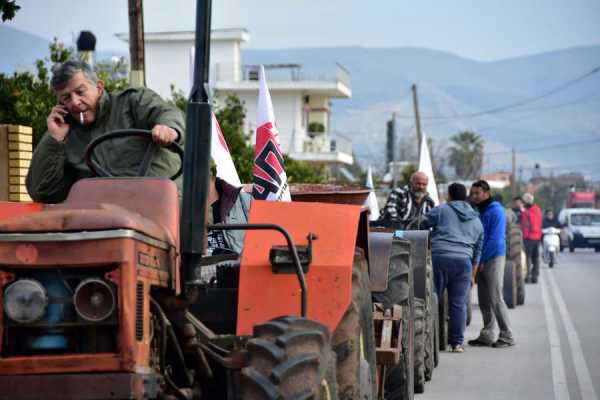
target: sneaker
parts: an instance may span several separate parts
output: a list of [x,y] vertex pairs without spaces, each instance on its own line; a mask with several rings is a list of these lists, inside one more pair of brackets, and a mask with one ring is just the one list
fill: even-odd
[[515,343],[514,341],[510,341],[503,339],[498,339],[492,346],[492,347],[497,348],[503,348],[510,347],[515,345]]
[[468,344],[471,346],[487,347],[491,347],[494,343],[481,338],[482,337],[478,337],[478,338],[471,340],[468,341]]
[[450,352],[455,353],[464,353],[464,347],[461,345],[451,345],[451,347]]

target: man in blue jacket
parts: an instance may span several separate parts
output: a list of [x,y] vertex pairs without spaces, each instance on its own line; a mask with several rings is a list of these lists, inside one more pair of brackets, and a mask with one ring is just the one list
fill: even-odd
[[[505,240],[506,224],[505,214],[501,204],[491,198],[489,183],[483,180],[479,180],[472,184],[470,197],[477,206],[484,229],[484,242],[479,267],[474,270],[473,279],[477,278],[479,306],[482,313],[484,325],[478,338],[468,341],[469,345],[476,346],[492,346],[498,348],[510,347],[515,344],[508,316],[508,309],[503,298],[503,281],[505,264],[506,244]],[[497,320],[500,331],[498,339],[494,342],[494,332]]]
[[472,277],[472,269],[478,265],[483,242],[483,228],[478,215],[466,201],[467,197],[467,190],[462,184],[454,183],[448,186],[448,202],[432,209],[426,216],[425,227],[433,227],[431,247],[435,288],[439,299],[443,296],[444,289],[448,290],[449,309],[451,326],[450,327],[449,342],[452,352],[463,353],[464,332],[466,325],[466,304]]

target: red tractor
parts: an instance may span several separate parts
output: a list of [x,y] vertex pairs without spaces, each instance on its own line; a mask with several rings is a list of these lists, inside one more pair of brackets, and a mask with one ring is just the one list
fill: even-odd
[[[171,148],[181,156],[184,182],[182,203],[173,180],[151,177],[102,177],[80,180],[73,186],[65,203],[55,205],[0,203],[0,399],[327,399],[413,399],[413,329],[414,309],[410,243],[385,232],[370,232],[364,201],[368,191],[304,190],[295,194],[293,203],[253,202],[247,225],[205,225],[211,113],[203,83],[207,82],[210,1],[198,1],[197,55],[196,80],[187,112],[186,150]],[[242,255],[204,256],[205,229],[247,229]],[[91,171],[102,171],[92,162],[94,149],[101,141],[128,134],[145,135],[139,132],[112,132],[89,145],[86,158]],[[402,294],[391,300],[385,297],[392,274]]]

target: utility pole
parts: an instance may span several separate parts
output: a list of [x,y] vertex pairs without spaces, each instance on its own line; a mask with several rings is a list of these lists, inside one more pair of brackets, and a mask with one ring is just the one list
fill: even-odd
[[516,197],[518,192],[516,174],[517,173],[516,166],[516,153],[515,148],[512,148],[512,164],[511,183],[511,187],[512,197],[514,198]]
[[519,176],[518,183],[523,182],[523,167],[521,167],[523,166],[519,167]]
[[416,84],[413,84],[412,87],[413,103],[415,118],[415,123],[417,135],[418,143],[418,147],[417,154],[419,154],[421,148],[422,134],[420,122],[420,117],[419,113],[418,100],[417,89]]
[[392,113],[392,117],[391,120],[387,121],[387,147],[386,152],[388,167],[392,175],[393,186],[395,189],[397,181],[395,163],[395,148],[396,144],[395,129],[395,113]]
[[143,0],[128,0],[129,30],[130,62],[131,62],[130,83],[131,87],[141,87],[145,86],[145,61],[144,38],[143,7],[142,8]]

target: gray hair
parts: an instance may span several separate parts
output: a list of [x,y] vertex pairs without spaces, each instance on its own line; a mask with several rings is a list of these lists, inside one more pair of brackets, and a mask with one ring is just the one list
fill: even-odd
[[522,195],[522,199],[524,203],[528,205],[532,205],[534,202],[534,196],[530,193],[525,193]]
[[53,75],[50,83],[53,89],[57,90],[62,88],[68,84],[68,83],[77,73],[82,72],[87,80],[94,84],[98,81],[97,75],[90,66],[90,65],[82,61],[74,59],[70,59],[63,63],[58,63],[54,65],[52,69]]

